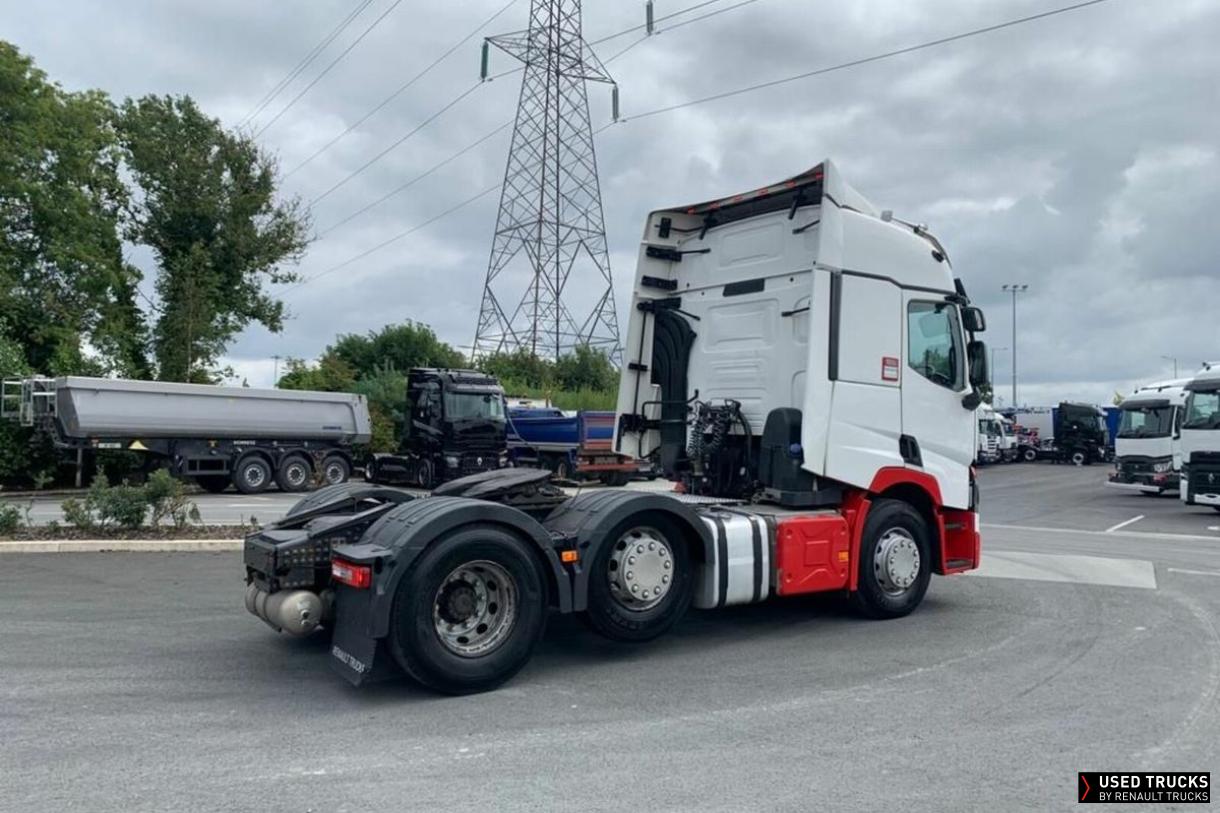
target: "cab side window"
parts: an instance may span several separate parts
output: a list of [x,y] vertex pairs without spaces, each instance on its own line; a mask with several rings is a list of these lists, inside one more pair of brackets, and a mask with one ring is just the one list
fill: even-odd
[[913,301],[908,304],[908,366],[923,377],[936,384],[956,391],[962,389],[964,353],[961,344],[961,335],[956,308],[949,303]]

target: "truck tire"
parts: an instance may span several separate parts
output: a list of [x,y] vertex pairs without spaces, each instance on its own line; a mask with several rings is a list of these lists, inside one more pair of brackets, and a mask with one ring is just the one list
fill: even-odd
[[693,566],[686,538],[673,520],[663,514],[647,512],[628,518],[611,531],[597,553],[589,573],[588,607],[583,619],[594,631],[610,639],[627,642],[642,642],[652,640],[666,633],[684,616],[692,601],[694,590]]
[[271,466],[265,459],[253,453],[240,460],[232,475],[233,483],[242,494],[256,494],[265,491],[271,484],[273,477]]
[[195,477],[196,483],[205,491],[212,494],[217,494],[225,492],[231,486],[231,478],[227,475],[200,475]]
[[338,455],[332,455],[325,457],[321,465],[322,480],[325,485],[339,485],[347,482],[351,473],[351,468],[346,459]]
[[526,541],[494,525],[467,526],[434,543],[402,578],[395,593],[388,640],[394,659],[408,675],[431,689],[448,694],[467,694],[492,690],[514,676],[527,663],[543,636],[548,612],[547,583],[536,556]]
[[1078,467],[1087,465],[1091,462],[1087,451],[1076,449],[1069,452],[1068,459],[1073,465]]
[[420,459],[416,464],[414,477],[415,485],[424,490],[431,490],[435,485],[434,469],[430,461],[426,459]]
[[280,464],[276,474],[276,482],[282,492],[292,493],[308,490],[313,481],[313,467],[309,461],[298,455],[292,455],[285,458]]
[[1026,447],[1022,453],[1022,459],[1026,462],[1035,462],[1037,459],[1037,451],[1031,447]]
[[929,530],[925,519],[913,506],[899,500],[881,499],[873,503],[867,515],[861,539],[857,590],[850,596],[856,610],[867,617],[879,619],[903,617],[914,610],[923,599],[930,581],[932,561]]
[[626,485],[630,480],[630,475],[626,472],[612,472],[604,476],[602,480],[603,485],[610,487],[621,487]]
[[552,469],[556,479],[566,481],[572,479],[572,467],[570,462],[565,456],[556,460]]

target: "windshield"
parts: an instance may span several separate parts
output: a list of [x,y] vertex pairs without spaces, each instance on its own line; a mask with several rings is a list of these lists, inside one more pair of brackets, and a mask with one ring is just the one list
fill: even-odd
[[478,420],[505,421],[505,416],[502,398],[498,394],[461,392],[445,392],[444,397],[444,406],[446,418],[451,421]]
[[1191,429],[1220,429],[1220,391],[1196,391],[1191,393],[1186,408],[1186,418],[1182,428]]
[[1173,430],[1173,406],[1124,409],[1117,437],[1128,438],[1166,437],[1171,435]]

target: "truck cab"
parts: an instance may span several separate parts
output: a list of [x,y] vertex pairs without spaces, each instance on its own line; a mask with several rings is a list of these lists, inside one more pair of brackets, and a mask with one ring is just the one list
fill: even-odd
[[1104,411],[1092,404],[1071,402],[1061,402],[1053,413],[1054,454],[1057,460],[1080,465],[1104,462],[1108,454],[1108,433]]
[[1181,465],[1181,427],[1187,394],[1184,380],[1151,384],[1138,388],[1120,404],[1121,417],[1115,441],[1115,468],[1107,483],[1111,487],[1154,494],[1178,491]]
[[496,469],[505,464],[507,449],[507,421],[503,388],[494,376],[471,370],[416,368],[409,371],[406,402],[398,455],[373,454],[365,473],[372,482],[406,483],[426,488],[464,476]]
[[997,463],[1005,458],[1005,437],[1002,417],[986,404],[982,404],[978,410],[978,428],[977,463],[986,464]]
[[1189,505],[1208,505],[1220,512],[1220,363],[1211,363],[1186,384],[1185,389],[1187,393],[1180,439],[1182,463],[1180,498]]
[[643,236],[625,346],[632,359],[623,368],[618,407],[617,450],[656,460],[661,470],[690,493],[743,497],[763,494],[790,505],[838,505],[849,493],[882,491],[890,484],[906,484],[923,492],[934,506],[963,510],[973,507],[973,465],[977,449],[979,386],[988,378],[983,343],[974,335],[984,328],[982,313],[971,305],[942,245],[922,226],[906,223],[878,208],[846,183],[830,161],[787,181],[727,199],[654,211],[648,219]]

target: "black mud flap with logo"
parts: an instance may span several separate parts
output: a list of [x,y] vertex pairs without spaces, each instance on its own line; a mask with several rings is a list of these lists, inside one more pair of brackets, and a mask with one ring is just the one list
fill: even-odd
[[334,628],[330,649],[330,661],[332,668],[354,686],[358,686],[395,677],[399,675],[388,652],[384,648],[384,642],[369,636],[370,606],[373,590],[358,590],[340,586],[336,591]]

